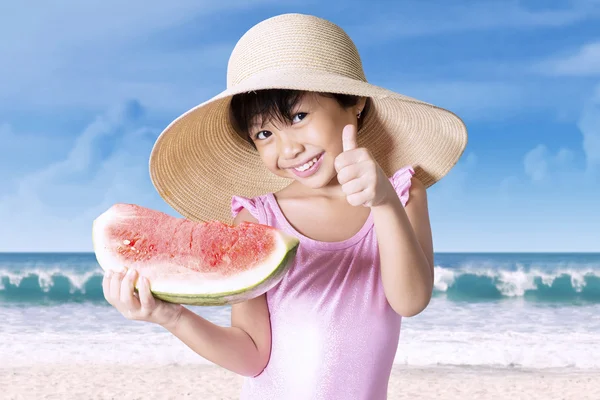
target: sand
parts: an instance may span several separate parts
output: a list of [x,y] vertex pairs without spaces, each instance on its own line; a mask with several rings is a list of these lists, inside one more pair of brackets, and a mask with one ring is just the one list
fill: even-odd
[[[157,367],[142,366],[138,367],[113,365],[106,366],[82,365],[42,365],[33,367],[14,368],[0,367],[0,398],[4,400],[37,399],[83,400],[90,399],[152,399],[156,400],[175,399],[227,400],[237,398],[242,381],[240,377],[221,368],[201,365]],[[396,366],[393,371],[389,389],[388,399],[475,399],[479,400],[496,399],[541,399],[545,400],[558,399],[600,399],[600,371],[555,370],[542,372],[528,370],[468,368],[435,368],[421,369]]]

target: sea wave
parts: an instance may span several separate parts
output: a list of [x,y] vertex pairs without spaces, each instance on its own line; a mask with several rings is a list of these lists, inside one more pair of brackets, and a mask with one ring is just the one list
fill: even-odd
[[[503,269],[472,267],[447,268],[442,266],[435,266],[434,297],[444,297],[453,301],[469,301],[473,302],[518,299],[535,302],[600,303],[600,268],[562,268],[551,270],[545,270],[541,268],[523,268]],[[40,267],[32,267],[18,271],[0,268],[0,302],[29,302],[44,303],[67,302],[105,302],[102,290],[102,271],[91,269],[84,270],[78,269],[67,270],[59,267],[46,268]]]
[[51,269],[43,268],[36,268],[14,271],[0,269],[0,302],[40,302],[45,303],[66,302],[105,301],[102,289],[102,271],[70,271],[56,267]]
[[487,300],[514,299],[519,298],[532,301],[565,302],[575,302],[582,301],[587,302],[600,303],[600,270],[592,267],[580,268],[562,268],[551,270],[536,268],[518,267],[511,269],[479,268],[475,267],[447,268],[436,266],[435,271],[434,296],[445,296],[452,300],[474,301]]

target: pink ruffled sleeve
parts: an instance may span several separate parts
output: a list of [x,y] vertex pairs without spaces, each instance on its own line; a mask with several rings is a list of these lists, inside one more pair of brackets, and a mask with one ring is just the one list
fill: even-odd
[[390,179],[391,182],[404,207],[408,201],[412,176],[415,174],[414,170],[411,166],[407,166],[400,169],[394,173]]
[[257,219],[259,223],[263,223],[264,221],[260,206],[256,198],[249,198],[241,196],[232,196],[231,207],[231,212],[234,219],[240,212],[241,212],[243,208],[247,209],[253,217]]

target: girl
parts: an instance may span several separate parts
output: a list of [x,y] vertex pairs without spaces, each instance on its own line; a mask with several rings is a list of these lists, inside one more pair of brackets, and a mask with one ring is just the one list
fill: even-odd
[[105,277],[103,284],[106,299],[128,318],[161,324],[202,357],[246,377],[242,393],[243,399],[385,399],[390,374],[398,343],[401,318],[419,314],[430,302],[433,283],[433,250],[425,189],[446,175],[460,157],[466,144],[466,130],[460,119],[447,111],[370,84],[366,80],[356,48],[345,32],[332,23],[309,15],[287,14],[265,20],[248,31],[237,44],[229,60],[227,90],[179,117],[159,136],[150,160],[151,179],[162,197],[183,215],[195,220],[247,221],[270,225],[299,237],[300,243],[294,263],[281,282],[267,293],[231,308],[231,327],[217,326],[179,305],[162,302],[151,295],[149,282],[140,278],[139,294],[134,294],[135,271]]

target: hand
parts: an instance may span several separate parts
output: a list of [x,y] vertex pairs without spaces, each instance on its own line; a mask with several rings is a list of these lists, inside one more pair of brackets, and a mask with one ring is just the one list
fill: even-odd
[[183,307],[179,304],[173,304],[154,298],[150,290],[150,286],[148,280],[144,277],[138,278],[138,293],[134,293],[134,285],[138,272],[130,268],[125,275],[125,271],[119,272],[107,271],[104,276],[103,281],[103,290],[106,300],[118,310],[122,315],[131,320],[145,321],[155,323],[163,326],[172,324],[177,321],[181,313]]
[[347,200],[351,205],[358,206],[375,207],[385,202],[392,193],[395,193],[391,184],[378,164],[366,148],[358,148],[357,143],[357,134],[355,125],[346,125],[342,131],[343,151],[336,158],[334,163],[337,173],[338,182],[342,185],[342,190],[346,194]]

